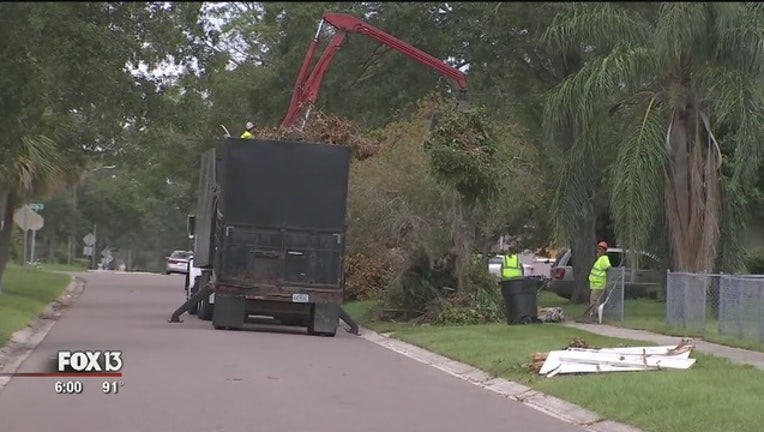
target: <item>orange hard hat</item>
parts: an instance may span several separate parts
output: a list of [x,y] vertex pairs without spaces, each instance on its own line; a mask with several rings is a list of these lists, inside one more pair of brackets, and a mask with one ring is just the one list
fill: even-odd
[[608,246],[606,242],[602,241],[600,241],[597,245],[598,248],[607,250],[608,248]]

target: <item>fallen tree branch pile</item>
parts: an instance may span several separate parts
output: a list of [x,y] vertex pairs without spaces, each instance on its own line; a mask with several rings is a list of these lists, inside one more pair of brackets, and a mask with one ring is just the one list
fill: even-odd
[[355,159],[363,160],[378,154],[381,144],[366,137],[356,123],[346,118],[320,112],[313,112],[304,127],[295,126],[272,128],[264,128],[258,131],[258,137],[269,139],[313,142],[347,146],[352,148]]

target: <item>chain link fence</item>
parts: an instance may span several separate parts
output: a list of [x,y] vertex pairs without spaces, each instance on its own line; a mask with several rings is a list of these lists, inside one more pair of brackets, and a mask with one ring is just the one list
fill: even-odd
[[606,319],[616,321],[623,321],[624,317],[624,292],[626,267],[612,267],[608,272],[606,289],[604,294],[606,298],[602,300],[605,304],[603,311],[603,320]]
[[729,336],[742,340],[756,341],[764,344],[764,275],[725,275],[721,277],[720,290],[720,298],[718,318],[719,322],[718,329],[720,335]]
[[757,341],[764,344],[764,275],[734,275],[695,273],[667,272],[666,324],[670,327],[683,329],[701,335],[712,332],[742,340]]
[[706,273],[686,273],[669,271],[667,275],[666,294],[666,323],[669,327],[685,329],[703,335],[718,319],[720,284],[722,275]]

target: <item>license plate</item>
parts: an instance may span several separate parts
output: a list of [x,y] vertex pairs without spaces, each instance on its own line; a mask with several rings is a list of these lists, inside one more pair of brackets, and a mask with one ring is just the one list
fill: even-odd
[[309,295],[307,294],[293,294],[292,297],[292,302],[297,303],[308,303],[309,301]]

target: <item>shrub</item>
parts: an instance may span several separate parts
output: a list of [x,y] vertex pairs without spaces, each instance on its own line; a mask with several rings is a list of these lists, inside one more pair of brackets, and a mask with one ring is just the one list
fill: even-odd
[[764,274],[764,248],[753,249],[746,257],[745,264],[748,272],[752,274]]
[[434,263],[425,249],[420,247],[410,252],[407,256],[402,267],[391,281],[389,288],[385,291],[384,304],[390,314],[394,317],[404,317],[404,319],[425,314],[433,302],[438,298],[444,287],[452,286],[447,260],[438,260]]
[[362,253],[350,253],[346,258],[345,281],[345,301],[366,300],[378,297],[386,288],[391,278],[392,268],[391,260],[386,256],[382,254],[375,256],[369,256]]

